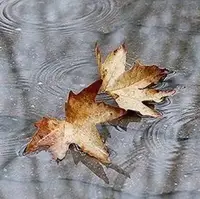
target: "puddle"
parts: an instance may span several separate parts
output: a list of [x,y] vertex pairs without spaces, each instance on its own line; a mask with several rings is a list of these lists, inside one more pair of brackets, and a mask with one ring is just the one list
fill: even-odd
[[[199,132],[200,122],[200,68],[200,45],[199,14],[200,2],[196,0],[188,1],[137,1],[99,0],[73,1],[59,0],[55,1],[31,0],[0,0],[0,91],[1,95],[0,102],[0,198],[45,198],[120,198],[125,199],[156,198],[200,198],[200,180],[200,136]],[[78,92],[98,78],[94,49],[96,40],[100,44],[103,52],[113,50],[125,40],[128,48],[128,66],[138,58],[147,64],[156,64],[175,72],[170,75],[159,87],[163,89],[176,88],[178,94],[155,106],[164,116],[160,119],[127,117],[126,119],[101,126],[101,130],[106,130],[108,135],[107,142],[113,163],[119,167],[108,168],[93,164],[88,164],[86,156],[76,165],[70,151],[63,161],[57,164],[46,151],[27,157],[18,154],[22,146],[27,143],[35,129],[33,123],[43,116],[64,118],[64,103],[70,90]],[[118,172],[120,167],[129,174],[130,178]],[[95,172],[102,175],[102,179],[97,176]],[[109,180],[109,184],[103,182]],[[105,100],[110,100],[105,96]]]

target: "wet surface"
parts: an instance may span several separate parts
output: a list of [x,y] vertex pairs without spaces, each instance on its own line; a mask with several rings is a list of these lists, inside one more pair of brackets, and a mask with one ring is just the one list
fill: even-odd
[[[200,136],[199,132],[200,124],[200,68],[200,2],[196,0],[145,1],[141,0],[134,1],[104,0],[69,1],[63,0],[28,0],[0,0],[0,7],[0,133],[0,198],[55,198],[101,198],[108,199],[121,198],[125,199],[134,198],[200,198]],[[164,114],[162,119],[145,118],[129,120],[127,128],[122,128],[126,121],[106,126],[111,136],[107,141],[108,147],[110,148],[112,161],[130,174],[131,179],[109,168],[104,169],[110,184],[105,183],[80,162],[76,166],[70,153],[58,166],[45,151],[29,157],[21,157],[18,153],[21,147],[27,142],[34,131],[33,123],[45,115],[62,118],[64,114],[64,102],[70,90],[79,91],[98,78],[97,69],[94,54],[94,45],[97,40],[100,44],[102,49],[105,53],[116,48],[125,40],[128,48],[128,64],[139,58],[146,64],[156,64],[177,72],[171,74],[159,87],[164,89],[175,88],[178,94],[155,107]]]

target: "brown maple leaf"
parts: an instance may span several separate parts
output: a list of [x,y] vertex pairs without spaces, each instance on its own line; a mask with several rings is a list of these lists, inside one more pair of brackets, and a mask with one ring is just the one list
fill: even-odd
[[66,114],[66,120],[60,120],[53,118],[44,118],[37,122],[35,125],[38,129],[27,146],[24,152],[26,154],[34,152],[45,149],[47,149],[52,153],[54,158],[60,160],[64,158],[69,147],[69,145],[73,143],[78,145],[82,151],[97,159],[103,163],[110,163],[109,155],[103,142],[96,128],[96,124],[108,121],[119,117],[125,113],[124,109],[113,107],[109,105],[102,103],[95,103],[95,98],[101,86],[102,82],[101,80],[94,82],[94,83],[77,94],[75,94],[71,91],[65,106]]
[[100,91],[105,92],[112,96],[120,107],[126,110],[132,110],[140,112],[142,115],[146,115],[155,117],[159,117],[160,113],[155,110],[150,108],[142,102],[147,101],[161,102],[163,98],[174,94],[176,92],[173,90],[167,91],[163,91],[157,90],[153,88],[149,88],[150,85],[154,85],[165,78],[168,74],[168,70],[162,69],[155,65],[147,66],[138,61],[136,61],[135,65],[130,69],[126,71],[125,69],[126,63],[126,56],[127,52],[123,43],[119,48],[112,52],[107,55],[103,63],[102,60],[100,50],[98,46],[96,45],[95,51],[99,70],[100,76],[103,81]]

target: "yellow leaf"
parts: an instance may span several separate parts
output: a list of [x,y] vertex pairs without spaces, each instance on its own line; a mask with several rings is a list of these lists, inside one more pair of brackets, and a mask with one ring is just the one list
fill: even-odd
[[142,115],[146,115],[155,117],[159,117],[160,113],[155,110],[150,108],[142,102],[147,101],[161,102],[163,98],[171,95],[175,93],[175,90],[166,91],[162,91],[151,88],[149,88],[150,85],[154,85],[165,78],[168,74],[168,70],[162,69],[155,65],[148,66],[144,65],[137,60],[135,64],[130,70],[125,71],[126,57],[127,52],[123,43],[119,48],[112,52],[108,54],[108,55],[103,63],[102,61],[99,47],[96,45],[95,51],[99,70],[100,76],[103,81],[100,91],[106,92],[112,96],[120,107],[126,110],[131,110],[140,112]]

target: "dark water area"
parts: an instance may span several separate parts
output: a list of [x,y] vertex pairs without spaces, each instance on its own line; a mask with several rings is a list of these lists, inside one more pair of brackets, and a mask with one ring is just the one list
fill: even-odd
[[[152,199],[169,198],[200,199],[200,53],[200,1],[172,0],[167,1],[159,0],[150,1],[138,0],[83,0],[0,0],[0,146],[0,199],[7,199],[47,199],[51,198],[74,199],[84,198],[101,199],[137,199],[148,198]],[[112,162],[122,168],[129,173],[130,179],[110,168],[103,167],[110,183],[106,183],[81,162],[75,165],[71,153],[67,154],[66,158],[58,165],[46,151],[28,157],[20,156],[19,151],[28,141],[35,130],[33,123],[43,116],[64,118],[64,102],[70,90],[77,92],[81,90],[98,78],[98,74],[94,51],[95,41],[98,41],[105,54],[119,46],[122,42],[126,41],[128,52],[127,66],[139,59],[148,64],[156,64],[176,72],[170,74],[158,87],[164,89],[175,88],[178,94],[155,106],[164,116],[159,119],[144,117],[139,120],[132,119],[104,127],[109,131],[111,137],[107,139],[107,144],[110,149]]]

